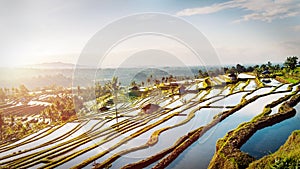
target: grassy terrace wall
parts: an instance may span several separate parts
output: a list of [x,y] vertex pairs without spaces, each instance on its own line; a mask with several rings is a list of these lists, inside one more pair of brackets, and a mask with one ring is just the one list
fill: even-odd
[[[298,90],[289,95],[284,96],[284,97],[277,100],[266,106],[263,112],[259,115],[255,117],[249,122],[244,123],[240,125],[236,130],[231,131],[222,139],[218,140],[216,147],[216,152],[213,158],[210,163],[209,167],[210,169],[227,168],[246,168],[249,164],[255,160],[254,158],[247,154],[240,151],[240,147],[258,130],[273,125],[282,121],[289,118],[293,117],[296,113],[295,109],[291,108],[299,103],[300,99],[300,94],[295,94],[299,92],[299,87]],[[291,97],[290,101],[285,102],[279,109],[279,112],[271,116],[268,116],[271,110],[270,108],[274,107],[280,103],[289,99]]]
[[[161,133],[163,132],[179,126],[185,124],[191,120],[195,115],[195,113],[202,107],[196,107],[188,114],[187,118],[174,125],[165,127],[157,130],[153,132],[149,140],[144,144],[140,146],[121,151],[115,154],[103,162],[95,165],[94,168],[103,168],[107,166],[123,155],[127,154],[131,152],[147,148],[150,146],[152,146],[158,142],[158,138]],[[152,156],[149,158],[137,164],[133,164],[123,167],[126,168],[140,168],[148,166],[150,161],[153,162],[153,160],[156,161],[158,160],[173,149],[176,147],[172,146],[171,147],[164,150],[160,153],[158,155]],[[188,138],[188,136],[184,136],[177,141],[177,144],[181,143]],[[195,105],[194,106],[193,104],[180,111],[182,112],[189,109],[194,107]],[[209,94],[210,90],[203,96],[202,95],[202,99]]]
[[[149,140],[143,145],[125,150],[122,151],[115,154],[110,158],[109,158],[105,161],[94,166],[96,167],[93,168],[102,168],[107,166],[111,163],[117,159],[122,155],[138,150],[146,148],[153,145],[157,143],[159,135],[163,132],[165,131],[184,124],[191,120],[195,115],[196,111],[198,111],[201,107],[201,106],[194,109],[188,114],[187,118],[176,124],[171,126],[165,127],[155,131],[151,136]],[[177,147],[177,145],[183,142],[188,138],[190,134],[194,133],[196,131],[193,131],[189,133],[189,134],[182,137],[178,140],[176,142],[174,145],[164,150],[157,154],[139,162],[135,164],[131,164],[127,166],[123,167],[126,168],[138,168],[145,167],[152,163],[162,158],[163,157],[175,148]],[[203,98],[205,97],[210,93],[211,89],[206,87],[207,91],[201,98],[199,102],[199,103],[208,100]],[[196,103],[192,104],[180,112],[184,112],[183,111],[191,108],[198,104],[198,102],[194,102]],[[214,95],[212,98],[215,97]]]
[[[143,144],[117,152],[105,160],[95,165],[95,168],[105,168],[110,166],[116,160],[120,157],[128,153],[142,149],[145,149],[156,144],[158,141],[160,134],[166,131],[189,122],[194,117],[196,112],[202,108],[212,108],[218,106],[210,106],[211,103],[221,100],[231,95],[243,91],[250,81],[248,80],[243,86],[243,82],[230,85],[225,87],[217,85],[212,87],[208,78],[204,83],[205,87],[200,89],[198,94],[186,101],[190,105],[183,107],[184,109],[176,110],[182,105],[171,108],[165,108],[169,105],[181,99],[176,97],[159,110],[150,114],[146,114],[140,113],[136,116],[118,122],[112,125],[108,128],[102,128],[102,126],[116,119],[114,111],[105,112],[104,119],[100,118],[102,122],[96,128],[96,125],[84,133],[74,138],[66,140],[58,144],[13,160],[5,161],[1,161],[1,159],[7,159],[16,155],[20,155],[27,152],[27,150],[19,152],[16,154],[10,154],[4,157],[0,157],[0,167],[15,168],[24,168],[35,167],[36,165],[43,164],[42,168],[53,168],[58,167],[67,162],[75,162],[73,168],[81,168],[88,165],[112,151],[134,138],[167,121],[168,120],[181,114],[184,110],[191,109],[181,121],[169,126],[161,127],[152,133],[151,137]],[[144,168],[160,160],[154,168],[164,168],[180,155],[183,151],[196,141],[207,131],[226,118],[259,98],[272,94],[289,92],[293,91],[291,86],[285,91],[276,91],[280,86],[268,93],[258,95],[248,99],[243,98],[243,101],[236,105],[230,107],[230,110],[224,111],[215,116],[209,124],[200,127],[179,138],[173,145],[162,150],[158,153],[151,156],[136,163],[126,165],[122,168]],[[106,151],[100,152],[94,156],[86,157],[84,161],[74,161],[74,157],[83,156],[87,152],[95,148],[116,138],[126,132],[131,131],[139,127],[138,131],[123,139],[119,140],[119,142],[112,146]],[[150,96],[150,99],[143,99],[138,101],[129,109],[124,110],[120,116],[126,116],[126,112],[138,110],[143,104],[150,103],[159,103],[170,99],[170,97],[166,97],[161,100],[162,96]],[[291,98],[292,95],[282,98],[266,106],[264,112],[259,116],[257,116],[255,120],[261,119],[261,117],[266,116],[270,113],[272,107]],[[68,138],[69,134],[64,134],[57,139],[51,140],[42,145],[49,145],[58,141]],[[77,148],[93,140],[102,138],[94,144],[77,150]],[[163,116],[165,117],[151,123],[148,122]],[[81,126],[72,130],[73,133],[85,124],[81,122]],[[40,148],[40,144],[34,147],[29,150],[34,150]],[[259,86],[256,90],[251,90],[249,94],[263,87]],[[199,103],[207,101],[206,105],[198,105]],[[249,157],[249,162],[254,160],[249,156],[245,156],[245,158]],[[211,91],[216,88],[218,89],[223,88],[219,91]],[[225,88],[227,94],[222,94]],[[288,110],[284,106],[282,110]],[[10,149],[15,147],[11,145]],[[35,140],[33,138],[30,142]]]
[[[22,157],[16,160],[9,161],[4,163],[0,163],[0,164],[2,168],[2,165],[6,164],[6,166],[17,166],[27,168],[42,162],[45,162],[45,158],[49,159],[54,158],[71,150],[89,141],[93,138],[95,139],[96,138],[101,136],[100,132],[101,133],[107,135],[108,135],[113,131],[115,131],[116,127],[114,124],[111,129],[111,131],[105,131],[96,129],[91,130],[77,137],[65,142],[58,145],[45,150],[40,151],[24,157]],[[118,127],[125,126],[127,127],[121,129],[126,131],[131,129],[127,129],[127,128],[138,127],[134,123],[124,120],[126,123],[130,123],[129,125],[123,124],[123,121],[118,123]],[[144,119],[146,122],[155,117],[151,117],[153,116],[157,116],[157,114],[153,114]],[[54,164],[54,161],[50,160],[46,161],[50,165]],[[107,120],[110,121],[114,119],[112,119]],[[76,157],[74,154],[72,157]],[[143,117],[136,117],[138,118],[142,118]],[[151,119],[146,119],[149,118]],[[102,127],[97,127],[100,128]]]
[[164,168],[167,166],[174,160],[187,148],[200,138],[203,134],[224,119],[242,108],[248,104],[252,102],[261,97],[269,95],[270,94],[281,93],[283,92],[272,92],[274,93],[269,93],[256,96],[248,100],[246,100],[236,106],[230,110],[222,112],[219,115],[215,116],[213,121],[207,125],[205,126],[200,127],[197,129],[188,133],[188,134],[183,136],[177,140],[174,144],[174,145],[167,149],[163,150],[157,154],[154,155],[146,159],[140,161],[136,163],[125,166],[124,168],[129,168],[144,167],[156,161],[162,157],[164,157],[163,159],[158,162],[156,166],[152,167],[155,168]]
[[[117,136],[118,135],[133,129],[140,126],[140,125],[144,125],[149,122],[149,121],[158,117],[166,113],[156,112],[146,116],[141,115],[131,119],[132,120],[125,120],[113,125],[107,130],[101,130],[100,127],[95,128],[91,129],[85,133],[82,134],[77,137],[50,148],[19,158],[15,160],[0,163],[1,167],[5,167],[9,168],[13,166],[18,167],[28,168],[40,163],[48,163],[43,167],[47,167],[51,168],[59,165],[95,147],[116,137],[115,134],[116,130],[123,130],[118,132]],[[106,136],[104,140],[99,142],[98,145],[92,146],[72,154],[66,158],[57,158],[61,155],[69,151],[92,140],[102,136]],[[163,122],[167,120],[171,116],[176,116],[179,112],[175,112],[158,122]],[[174,110],[179,107],[177,107],[170,109],[167,112]],[[114,119],[114,118],[110,119],[106,119],[105,123]],[[146,128],[141,133],[148,130],[149,126]],[[141,124],[140,120],[144,120]],[[85,161],[81,164],[86,164]],[[68,137],[65,134],[64,137]],[[2,158],[8,158],[7,156]],[[38,147],[34,147],[34,149]],[[134,137],[133,135],[130,136]],[[55,160],[52,159],[56,158]]]
[[255,81],[258,87],[264,87],[264,85],[260,80],[259,78],[255,78]]
[[181,152],[182,152],[188,147],[196,141],[197,141],[199,137],[200,137],[207,131],[214,126],[219,122],[223,120],[227,117],[239,110],[245,106],[261,97],[266,96],[270,94],[282,93],[286,91],[281,92],[277,92],[273,91],[272,92],[255,96],[252,98],[248,100],[245,100],[230,110],[223,112],[216,116],[215,116],[213,121],[209,124],[207,126],[201,127],[192,132],[194,134],[189,133],[189,139],[185,140],[183,143],[177,144],[176,148],[166,157],[163,159],[155,166],[152,168],[164,168],[169,165],[172,161],[178,157]]
[[285,84],[290,83],[288,81],[278,76],[276,76],[275,79],[280,82],[283,83],[287,83]]

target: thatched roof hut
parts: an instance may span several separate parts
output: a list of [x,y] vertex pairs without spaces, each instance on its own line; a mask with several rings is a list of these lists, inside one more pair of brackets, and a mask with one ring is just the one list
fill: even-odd
[[265,70],[261,73],[264,75],[266,75],[270,74],[270,71],[269,70]]
[[109,108],[105,106],[104,106],[100,108],[99,107],[99,111],[104,112],[109,110]]
[[142,108],[142,111],[146,114],[150,114],[158,110],[160,107],[159,105],[153,104],[149,103],[151,104],[148,104]]

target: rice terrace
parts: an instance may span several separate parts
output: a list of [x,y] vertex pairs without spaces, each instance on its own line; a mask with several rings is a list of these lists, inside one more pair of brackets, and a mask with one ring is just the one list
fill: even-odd
[[300,169],[300,0],[123,0],[0,0],[0,169],[181,169]]
[[[188,165],[192,168],[241,168],[274,167],[281,165],[290,166],[299,166],[299,104],[299,67],[289,62],[298,57],[288,57],[283,67],[268,64],[246,67],[239,64],[235,67],[211,70],[207,72],[200,69],[195,77],[177,76],[162,76],[158,79],[154,79],[153,73],[141,82],[134,81],[128,86],[121,86],[117,77],[103,83],[97,82],[94,87],[69,89],[60,87],[53,87],[46,90],[36,91],[30,91],[23,85],[11,91],[7,88],[1,90],[3,99],[1,106],[1,131],[0,164],[1,168],[169,168],[183,168]],[[282,148],[289,145],[295,148]]]

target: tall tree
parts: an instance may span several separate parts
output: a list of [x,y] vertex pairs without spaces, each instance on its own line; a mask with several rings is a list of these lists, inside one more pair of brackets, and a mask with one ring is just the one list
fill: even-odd
[[6,96],[6,94],[2,88],[0,88],[0,100],[1,102],[5,100]]
[[275,71],[279,71],[280,70],[280,66],[281,65],[278,64],[274,65],[274,69]]
[[296,68],[298,60],[298,57],[296,56],[290,56],[292,57],[287,57],[286,61],[284,62],[284,66],[290,70],[294,70]]
[[267,66],[266,64],[262,64],[260,67],[261,71],[262,71],[266,70]]
[[267,63],[267,64],[269,68],[273,65],[272,64],[269,60]]
[[230,70],[230,73],[235,73],[233,74],[237,73],[237,70],[233,65]]
[[229,69],[226,67],[224,67],[223,70],[224,73],[229,73]]
[[148,78],[147,79],[148,86],[150,86],[151,82],[151,80],[152,79]]
[[77,95],[79,96],[81,92],[81,89],[79,85],[77,87]]
[[203,72],[200,68],[198,71],[198,77],[201,78],[203,77]]
[[253,72],[254,70],[255,69],[251,66],[250,66],[246,68],[246,71],[249,72]]
[[7,88],[4,88],[5,94],[8,95],[9,95],[9,90],[11,89]]
[[136,86],[137,85],[135,81],[134,80],[130,82],[132,83],[129,85],[133,86]]
[[238,73],[246,72],[245,71],[246,69],[243,65],[237,64],[236,67]]
[[118,109],[117,111],[118,94],[119,87],[118,84],[118,77],[113,77],[111,82],[110,89],[113,99],[115,107],[115,110],[116,120],[118,124],[118,117],[117,119],[118,111],[117,113]]
[[262,71],[259,66],[260,65],[256,65],[252,68],[254,68],[254,72],[257,77],[259,77],[259,76]]
[[4,121],[2,115],[3,111],[1,109],[0,112],[0,132],[1,142],[3,139],[3,129],[2,128],[4,124]]

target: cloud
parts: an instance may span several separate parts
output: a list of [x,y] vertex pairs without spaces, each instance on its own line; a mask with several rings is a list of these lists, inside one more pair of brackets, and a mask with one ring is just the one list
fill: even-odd
[[188,16],[200,14],[209,14],[213,13],[226,9],[234,8],[238,7],[238,4],[233,1],[229,1],[224,3],[214,4],[210,6],[203,7],[197,8],[191,8],[185,9],[181,11],[180,11],[175,15],[180,16]]
[[233,22],[249,21],[252,20],[258,20],[267,22],[271,22],[276,19],[282,19],[299,15],[300,13],[300,3],[295,0],[238,0],[232,0],[227,2],[221,3],[217,3],[210,6],[195,8],[190,8],[179,11],[176,15],[179,16],[189,16],[203,14],[210,14],[218,12],[224,10],[232,9],[234,8],[243,10],[250,13],[243,16],[239,19]]

